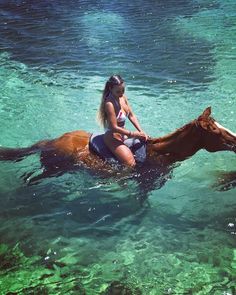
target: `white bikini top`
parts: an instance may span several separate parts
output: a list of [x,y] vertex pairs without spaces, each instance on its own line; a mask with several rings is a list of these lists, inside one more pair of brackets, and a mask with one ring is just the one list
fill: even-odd
[[119,111],[116,118],[117,118],[117,122],[119,127],[124,127],[127,116],[128,118],[129,113],[125,114],[122,110],[120,105],[118,101],[113,97],[111,93],[110,93],[107,98],[111,99],[114,103],[115,110],[118,111],[119,109]]
[[128,115],[124,114],[122,110],[120,110],[117,116],[117,122],[119,123],[123,123],[121,124],[125,125],[125,123],[127,116]]

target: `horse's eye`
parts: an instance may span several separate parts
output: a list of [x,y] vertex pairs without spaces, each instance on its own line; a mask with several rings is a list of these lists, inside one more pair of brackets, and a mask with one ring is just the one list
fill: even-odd
[[213,132],[217,134],[221,133],[220,132],[219,128],[218,128],[215,126],[211,126],[212,133]]

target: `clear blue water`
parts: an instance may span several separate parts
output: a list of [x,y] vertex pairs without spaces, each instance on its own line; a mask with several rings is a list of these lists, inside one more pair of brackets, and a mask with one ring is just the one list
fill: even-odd
[[[214,118],[230,130],[236,131],[235,111],[236,73],[236,3],[232,0],[134,1],[48,1],[2,1],[0,3],[1,22],[0,27],[0,128],[1,138],[0,145],[14,147],[26,146],[43,139],[56,137],[67,131],[82,129],[92,132],[101,130],[96,121],[96,114],[106,79],[113,73],[119,73],[126,81],[127,95],[142,126],[149,135],[157,137],[168,133],[197,117],[207,106],[211,105]],[[235,155],[228,152],[212,154],[202,150],[173,170],[171,177],[164,185],[150,191],[144,205],[140,206],[138,185],[131,179],[99,179],[84,171],[74,171],[28,186],[25,176],[32,172],[34,176],[42,172],[37,154],[17,163],[0,162],[0,242],[5,245],[0,248],[1,261],[12,261],[0,264],[0,294],[47,294],[80,294],[82,289],[88,294],[102,294],[113,281],[119,281],[132,290],[138,289],[144,294],[235,294],[236,283],[236,268],[235,215],[236,204],[235,190],[217,191],[214,186],[218,172],[235,171]]]

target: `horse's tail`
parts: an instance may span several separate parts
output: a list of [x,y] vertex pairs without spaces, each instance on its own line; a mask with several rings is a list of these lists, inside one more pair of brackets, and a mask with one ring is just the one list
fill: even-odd
[[37,153],[43,151],[46,147],[46,146],[49,141],[45,140],[37,143],[29,147],[19,148],[14,148],[0,147],[0,161],[18,161],[22,160],[25,156],[29,156],[29,155]]

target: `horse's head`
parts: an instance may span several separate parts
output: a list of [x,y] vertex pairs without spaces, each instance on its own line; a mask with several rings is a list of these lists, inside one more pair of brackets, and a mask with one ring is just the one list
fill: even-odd
[[223,151],[223,150],[232,151],[236,152],[236,134],[225,128],[218,123],[211,117],[210,118],[211,112],[211,107],[208,107],[203,113],[196,121],[197,126],[199,126],[202,134],[201,144],[203,149],[205,149],[210,152]]

